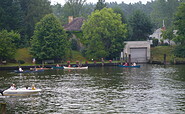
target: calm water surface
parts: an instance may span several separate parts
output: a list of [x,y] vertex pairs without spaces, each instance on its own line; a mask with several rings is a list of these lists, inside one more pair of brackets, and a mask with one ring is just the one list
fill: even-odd
[[41,88],[43,90],[41,93],[29,96],[20,97],[16,97],[0,96],[0,103],[7,103],[6,109],[8,114],[21,113],[27,113],[34,114],[32,113],[47,114],[76,113],[76,114],[115,113],[143,113],[162,114],[176,113],[181,114],[185,113],[185,65],[172,66],[148,65],[141,65],[141,68],[131,68],[109,67],[91,67],[87,70],[50,70],[38,73],[29,73],[21,74],[11,73],[11,71],[0,71],[0,89],[4,89],[8,87],[11,83],[15,83],[19,87],[26,87],[24,86],[35,84],[37,88]]

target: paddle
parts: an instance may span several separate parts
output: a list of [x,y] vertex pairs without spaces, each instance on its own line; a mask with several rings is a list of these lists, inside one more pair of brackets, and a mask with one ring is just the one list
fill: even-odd
[[3,96],[4,96],[3,93],[5,90],[10,89],[8,88],[7,88],[3,90],[0,90],[0,92],[2,95]]
[[0,90],[0,92],[2,95],[3,97],[3,94],[4,90]]

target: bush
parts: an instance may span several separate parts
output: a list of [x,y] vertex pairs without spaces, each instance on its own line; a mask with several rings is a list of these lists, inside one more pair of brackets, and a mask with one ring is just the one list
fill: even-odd
[[71,49],[73,50],[77,50],[78,48],[77,40],[76,39],[72,39],[71,42]]
[[173,51],[173,52],[176,57],[180,57],[185,58],[185,45],[178,45],[180,46],[176,46],[174,50]]
[[159,40],[157,39],[153,39],[153,47],[158,46],[159,42]]
[[26,62],[22,60],[18,60],[18,63],[23,64]]

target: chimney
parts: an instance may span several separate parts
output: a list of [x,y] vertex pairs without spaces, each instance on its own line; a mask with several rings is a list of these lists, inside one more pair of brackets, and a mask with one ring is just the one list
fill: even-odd
[[73,20],[73,16],[69,16],[68,19],[68,23],[71,23]]
[[165,24],[163,19],[163,25],[162,30],[166,30]]

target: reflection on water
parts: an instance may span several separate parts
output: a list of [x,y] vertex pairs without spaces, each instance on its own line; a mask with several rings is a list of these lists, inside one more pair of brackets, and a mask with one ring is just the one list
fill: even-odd
[[39,73],[15,74],[8,71],[0,71],[0,88],[4,89],[4,88],[8,87],[11,83],[15,83],[19,87],[23,87],[29,85],[35,84],[37,88],[44,89],[41,93],[34,95],[22,97],[10,97],[0,96],[0,102],[6,102],[7,106],[7,113],[14,113],[16,112],[21,113],[49,113],[53,114],[58,113],[185,113],[185,72],[184,70],[185,66],[171,66],[149,65],[142,65],[141,68],[131,68],[109,67],[91,67],[87,70],[50,70]]

